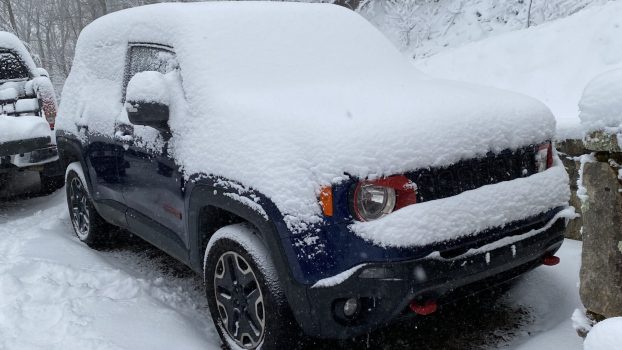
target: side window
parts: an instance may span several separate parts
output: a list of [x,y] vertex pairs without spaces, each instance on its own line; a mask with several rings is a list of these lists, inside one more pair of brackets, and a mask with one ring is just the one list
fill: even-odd
[[165,74],[178,68],[178,66],[175,55],[171,50],[156,46],[142,45],[131,45],[129,49],[128,59],[123,86],[123,98],[125,98],[125,91],[130,79],[137,73],[145,71],[156,71]]
[[28,70],[25,65],[19,57],[15,54],[11,52],[0,52],[0,80],[26,79],[30,76]]

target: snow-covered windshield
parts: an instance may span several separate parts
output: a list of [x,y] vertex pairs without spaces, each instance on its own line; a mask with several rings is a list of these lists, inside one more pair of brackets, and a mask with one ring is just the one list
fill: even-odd
[[30,76],[27,68],[23,61],[15,54],[11,52],[0,52],[0,81],[26,79]]

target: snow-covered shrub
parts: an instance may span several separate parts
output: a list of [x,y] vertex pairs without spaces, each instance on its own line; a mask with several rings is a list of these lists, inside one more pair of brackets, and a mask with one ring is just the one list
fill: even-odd
[[602,73],[589,82],[585,89],[579,104],[581,112],[579,116],[582,124],[590,130],[600,129],[610,127],[619,127],[622,123],[622,69],[617,69]]

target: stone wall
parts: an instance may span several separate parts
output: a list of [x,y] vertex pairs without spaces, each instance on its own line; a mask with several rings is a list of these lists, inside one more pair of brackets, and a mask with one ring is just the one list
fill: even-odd
[[571,196],[570,203],[581,216],[569,222],[565,234],[566,238],[578,240],[582,240],[581,231],[583,224],[583,220],[581,210],[581,203],[577,194],[578,187],[576,182],[579,178],[580,162],[576,159],[582,155],[591,153],[584,148],[582,140],[566,140],[555,144],[560,157],[569,175],[570,182]]

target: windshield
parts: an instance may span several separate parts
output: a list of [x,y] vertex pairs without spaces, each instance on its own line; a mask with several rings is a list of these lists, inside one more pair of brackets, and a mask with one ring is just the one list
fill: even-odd
[[25,79],[29,77],[28,69],[22,60],[15,54],[11,52],[0,52],[0,81],[8,80]]

